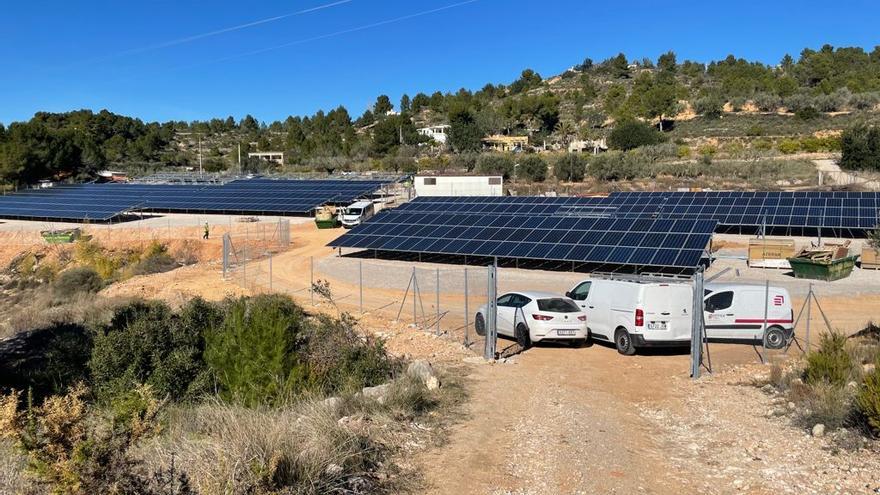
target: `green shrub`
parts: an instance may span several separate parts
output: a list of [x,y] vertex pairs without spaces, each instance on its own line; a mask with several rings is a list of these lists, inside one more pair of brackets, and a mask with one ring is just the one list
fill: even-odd
[[588,159],[581,155],[574,153],[568,153],[558,157],[554,163],[554,175],[558,180],[568,182],[582,182],[585,176],[588,163]]
[[721,96],[712,95],[697,99],[693,103],[693,108],[696,113],[704,116],[707,118],[718,118],[723,114],[724,100]]
[[685,145],[679,145],[677,149],[677,157],[680,158],[689,158],[691,155],[691,149],[689,146]]
[[762,136],[766,133],[762,126],[754,124],[747,128],[745,132],[746,136],[755,137]]
[[479,154],[475,153],[459,153],[451,155],[449,162],[449,167],[455,169],[463,169],[470,173],[476,168]]
[[324,316],[320,316],[310,323],[306,336],[307,340],[302,353],[307,364],[311,376],[309,381],[325,393],[330,393],[353,389],[359,390],[367,386],[374,386],[389,381],[399,370],[401,364],[388,356],[382,341],[371,336],[362,336],[355,331],[354,323],[350,318],[334,319]]
[[752,100],[756,107],[761,111],[768,112],[777,110],[781,104],[781,100],[778,96],[768,93],[759,93],[754,96]]
[[865,417],[870,427],[880,433],[880,359],[878,359],[875,365],[875,370],[865,376],[864,383],[856,399],[859,410]]
[[853,405],[852,394],[844,387],[825,382],[820,382],[806,385],[805,390],[801,391],[802,396],[801,403],[803,407],[801,414],[801,420],[808,429],[819,422],[827,427],[833,429],[839,428],[847,424],[853,418]]
[[657,144],[665,141],[665,137],[652,126],[646,123],[634,120],[626,120],[617,124],[611,132],[607,142],[612,149],[627,151],[642,146]]
[[489,174],[502,175],[506,181],[514,175],[515,163],[509,155],[496,153],[489,153],[487,154],[481,154],[477,160],[476,165],[477,171],[483,174]]
[[797,140],[791,139],[783,139],[777,146],[779,151],[784,154],[792,154],[797,153],[800,149],[800,144]]
[[843,387],[850,379],[852,375],[853,365],[851,358],[846,349],[846,336],[836,332],[830,332],[822,335],[820,339],[819,350],[808,353],[807,360],[807,366],[805,372],[805,381],[809,384],[827,383],[834,386]]
[[534,182],[542,182],[546,179],[548,168],[546,162],[540,157],[536,155],[528,155],[520,161],[518,169],[518,176]]
[[867,93],[857,93],[852,95],[849,101],[849,104],[852,108],[860,110],[866,110],[871,109],[880,103],[880,94],[873,92]]
[[300,351],[305,343],[307,327],[306,314],[287,297],[274,295],[243,298],[229,302],[223,324],[207,332],[205,359],[220,387],[220,396],[227,400],[249,406],[255,406],[263,404],[276,405],[284,402],[295,393],[308,387],[309,372],[306,364],[301,357]]
[[53,295],[56,301],[68,300],[76,294],[81,293],[94,293],[99,291],[104,287],[104,282],[96,271],[89,267],[75,267],[62,272],[52,284]]
[[634,159],[630,154],[617,151],[614,151],[595,156],[590,163],[588,170],[589,175],[599,180],[611,181],[618,180],[628,180],[638,177],[645,176],[646,169]]
[[174,313],[162,302],[134,302],[117,309],[109,325],[96,332],[93,351],[89,364],[96,394],[104,402],[135,388],[139,384],[148,384],[161,396],[167,396],[174,400],[187,400],[194,399],[210,391],[211,380],[203,360],[204,344],[203,334],[220,323],[223,313],[214,305],[197,298],[184,305],[178,313]]
[[869,171],[880,170],[880,127],[863,125],[858,125],[844,131],[841,136],[841,146],[842,156],[839,164],[844,170],[865,170]]
[[819,118],[822,115],[819,111],[812,107],[805,107],[795,112],[795,115],[798,119],[807,121]]

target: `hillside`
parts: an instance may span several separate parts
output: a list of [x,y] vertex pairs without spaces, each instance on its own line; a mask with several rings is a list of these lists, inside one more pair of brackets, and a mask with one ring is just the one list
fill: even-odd
[[[381,169],[402,170],[460,168],[507,172],[507,163],[480,164],[466,153],[480,151],[482,137],[489,134],[529,136],[531,148],[540,151],[565,150],[572,141],[608,139],[617,122],[639,119],[653,124],[663,135],[653,140],[665,148],[647,150],[649,165],[661,161],[702,163],[717,159],[757,161],[796,153],[838,152],[840,131],[861,123],[876,121],[880,92],[880,47],[868,53],[860,48],[834,48],[827,45],[818,50],[804,49],[797,60],[786,54],[775,67],[730,56],[707,64],[678,60],[672,51],[656,60],[629,61],[624,53],[596,64],[588,58],[562,74],[545,78],[528,68],[511,84],[488,84],[478,90],[461,89],[454,93],[403,95],[396,105],[385,94],[378,97],[372,109],[355,118],[343,107],[266,124],[249,115],[238,121],[231,116],[202,122],[149,123],[104,111],[97,113],[85,110],[62,114],[38,113],[29,121],[0,128],[0,181],[20,186],[45,178],[86,178],[103,168],[123,169],[137,174],[174,167],[198,167],[200,146],[203,167],[210,172],[238,168],[238,149],[240,145],[246,170],[265,171],[266,164],[246,159],[248,151],[285,151],[284,172]],[[434,124],[451,124],[448,144],[428,143],[415,129]],[[582,174],[556,176],[561,179],[578,180]],[[541,173],[528,178],[539,181]]]

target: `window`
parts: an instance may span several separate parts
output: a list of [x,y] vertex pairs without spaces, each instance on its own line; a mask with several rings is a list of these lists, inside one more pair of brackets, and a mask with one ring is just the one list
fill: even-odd
[[571,298],[578,301],[583,301],[587,299],[591,286],[591,282],[584,282],[577,286],[571,293]]
[[733,291],[724,291],[722,292],[718,292],[707,299],[705,305],[706,311],[712,312],[729,309],[732,305],[733,299]]
[[502,307],[514,307],[513,303],[513,299],[514,295],[510,294],[506,294],[498,298],[497,302],[497,306]]
[[516,294],[512,296],[512,306],[516,308],[521,308],[530,303],[531,299],[521,295]]
[[550,299],[540,299],[537,301],[538,309],[542,311],[560,313],[568,313],[579,312],[580,310],[578,306],[569,300],[560,298],[554,298]]
[[489,178],[488,179],[488,184],[491,185],[501,185],[501,178],[499,177],[491,177]]
[[423,184],[426,185],[436,185],[436,178],[424,178],[423,180]]

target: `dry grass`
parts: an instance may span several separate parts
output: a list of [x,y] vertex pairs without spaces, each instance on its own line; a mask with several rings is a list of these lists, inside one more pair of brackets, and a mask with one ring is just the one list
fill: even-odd
[[108,322],[113,313],[115,307],[125,302],[125,299],[101,297],[95,294],[82,292],[74,295],[68,300],[61,304],[53,305],[54,297],[50,290],[37,290],[29,294],[30,297],[24,298],[15,307],[11,313],[5,325],[0,325],[0,338],[10,336],[23,331],[48,327],[56,324],[65,323],[82,324],[92,322]]
[[413,426],[418,422],[439,425],[442,408],[453,407],[461,400],[462,389],[449,379],[441,390],[429,391],[413,377],[404,376],[393,382],[385,400],[381,402],[355,394],[348,394],[336,400],[323,400],[317,397],[301,400],[294,404],[274,409],[251,409],[219,402],[211,402],[189,408],[177,408],[170,413],[166,434],[141,448],[141,456],[152,470],[168,469],[172,462],[189,477],[192,486],[198,493],[258,494],[281,493],[310,494],[341,493],[396,493],[413,490],[419,478],[412,473],[402,473],[391,459],[416,438],[431,434],[433,427]]

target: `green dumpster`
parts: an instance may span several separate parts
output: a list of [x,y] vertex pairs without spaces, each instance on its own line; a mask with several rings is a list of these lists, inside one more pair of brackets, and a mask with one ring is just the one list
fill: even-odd
[[851,274],[859,255],[853,255],[830,260],[814,260],[796,257],[788,259],[796,278],[833,281],[845,278]]
[[42,231],[41,234],[45,241],[50,244],[71,243],[81,237],[81,230],[77,228],[71,229]]

